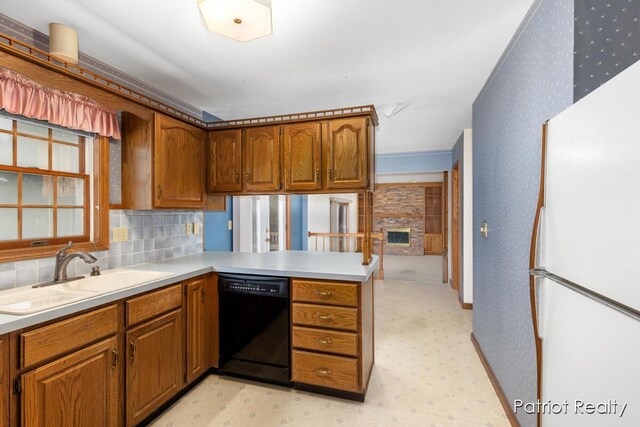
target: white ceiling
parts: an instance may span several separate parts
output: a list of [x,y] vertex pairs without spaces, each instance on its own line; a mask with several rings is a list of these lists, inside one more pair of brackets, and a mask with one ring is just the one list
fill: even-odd
[[[223,119],[243,118],[375,103],[380,119],[377,140],[377,153],[450,149],[463,129],[471,126],[471,105],[530,6],[534,0],[272,0],[273,36],[242,44],[206,30],[195,0],[2,0],[0,12],[47,34],[49,22],[58,22],[74,27],[78,32],[82,51]],[[406,102],[411,104],[389,120],[381,112],[386,106]]]

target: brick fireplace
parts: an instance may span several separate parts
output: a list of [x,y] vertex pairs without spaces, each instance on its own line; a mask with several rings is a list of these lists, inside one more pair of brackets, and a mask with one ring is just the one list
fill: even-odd
[[[423,186],[394,184],[376,186],[373,205],[374,209],[373,228],[375,232],[383,231],[385,235],[384,255],[424,255],[425,199],[425,191]],[[402,231],[409,230],[409,237],[408,244],[390,244],[387,234],[389,230],[394,231]],[[404,238],[403,233],[399,233],[392,236],[392,240]]]

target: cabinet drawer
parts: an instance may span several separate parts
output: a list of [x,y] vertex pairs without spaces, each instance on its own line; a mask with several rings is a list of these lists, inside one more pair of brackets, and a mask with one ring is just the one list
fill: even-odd
[[358,309],[354,308],[337,307],[309,304],[293,303],[293,313],[292,317],[294,325],[304,325],[358,331]]
[[310,302],[357,307],[358,305],[358,285],[349,283],[330,282],[294,279],[293,282],[293,301]]
[[20,368],[24,368],[84,346],[105,337],[115,334],[117,330],[117,307],[114,305],[84,314],[46,326],[20,334],[19,338],[20,346]]
[[167,288],[163,289],[126,301],[126,306],[127,326],[135,324],[152,318],[156,316],[174,309],[180,307],[182,303],[181,283]]
[[292,347],[297,348],[342,354],[354,357],[358,355],[358,335],[354,333],[342,332],[300,327],[294,326],[292,330]]
[[292,353],[292,381],[307,384],[354,392],[360,392],[358,377],[358,360],[344,357],[325,355],[314,353],[294,350]]

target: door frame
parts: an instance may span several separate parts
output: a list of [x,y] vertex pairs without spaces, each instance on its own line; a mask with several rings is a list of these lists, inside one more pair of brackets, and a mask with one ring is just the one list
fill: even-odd
[[448,185],[449,174],[448,170],[443,172],[442,203],[443,218],[442,225],[442,243],[443,247],[442,252],[442,259],[443,283],[449,283],[449,270],[448,266],[449,246],[448,242],[450,230],[449,229],[449,209],[448,205],[449,193],[449,183]]
[[460,171],[459,162],[456,162],[452,169],[452,190],[451,194],[452,200],[451,218],[452,218],[451,230],[452,246],[451,250],[452,262],[451,281],[450,281],[452,288],[460,291],[460,281],[461,265],[460,261],[461,255],[460,232],[461,232],[460,221]]

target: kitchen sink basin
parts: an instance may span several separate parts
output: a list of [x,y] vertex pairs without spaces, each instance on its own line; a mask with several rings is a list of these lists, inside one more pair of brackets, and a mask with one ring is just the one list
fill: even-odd
[[175,275],[172,273],[138,270],[115,270],[102,273],[100,276],[87,276],[86,278],[55,286],[62,289],[72,291],[81,291],[99,293],[107,293],[138,285]]
[[66,291],[52,287],[50,288],[41,288],[37,289],[27,288],[23,291],[15,292],[4,294],[0,297],[0,313],[18,315],[23,315],[37,312],[45,310],[78,301],[92,296],[93,294],[89,292],[75,291]]
[[153,281],[175,275],[171,273],[137,270],[114,270],[106,272],[99,276],[88,276],[82,279],[60,284],[37,288],[26,287],[0,293],[0,314],[24,315],[34,313],[104,294]]

